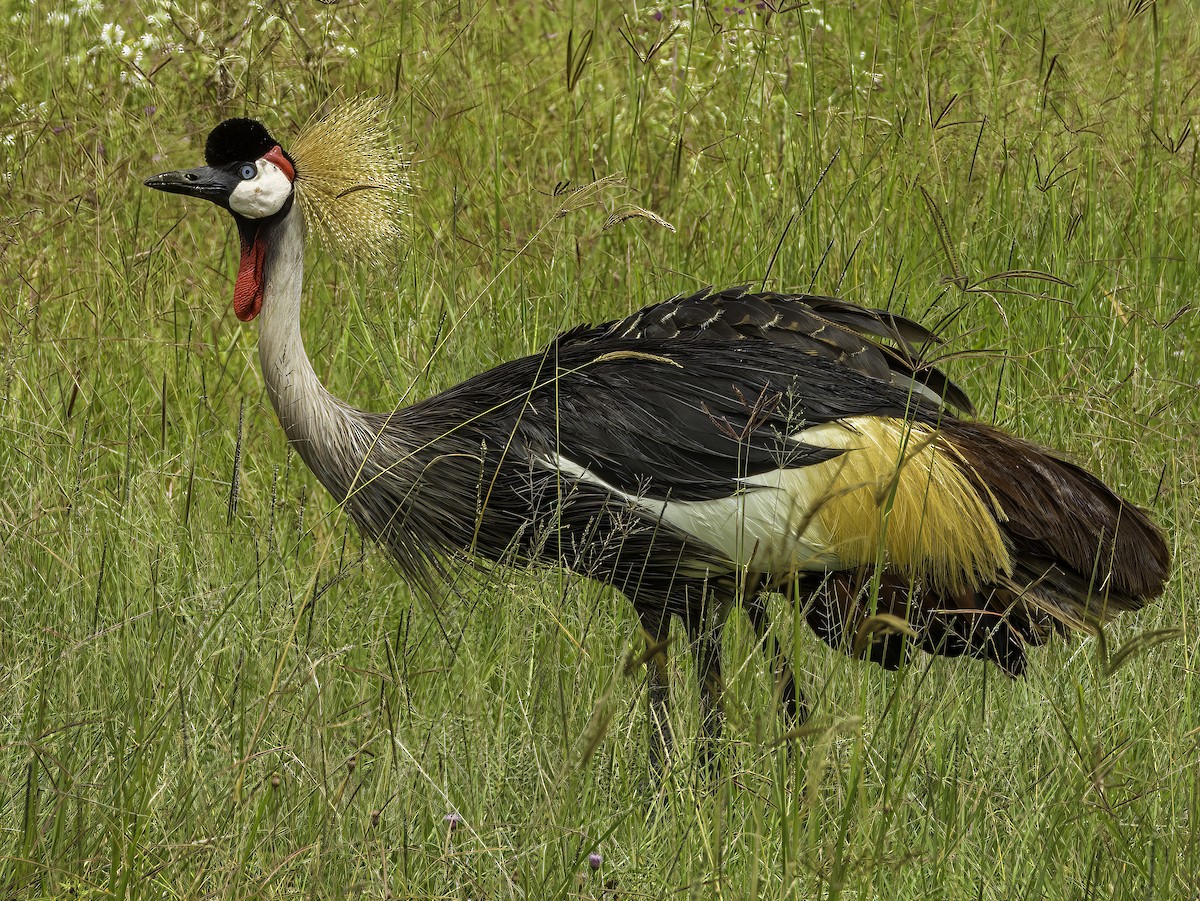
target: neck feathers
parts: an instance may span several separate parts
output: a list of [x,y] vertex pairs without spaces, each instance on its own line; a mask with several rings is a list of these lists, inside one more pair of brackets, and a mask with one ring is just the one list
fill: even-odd
[[[262,227],[270,230],[264,236],[266,248],[264,296],[259,328],[259,354],[264,380],[273,406],[289,441],[329,491],[340,501],[344,499],[354,468],[351,450],[361,413],[331,395],[320,382],[305,351],[300,328],[300,316],[306,227],[299,204],[294,206],[280,221]],[[339,474],[348,471],[345,479]]]

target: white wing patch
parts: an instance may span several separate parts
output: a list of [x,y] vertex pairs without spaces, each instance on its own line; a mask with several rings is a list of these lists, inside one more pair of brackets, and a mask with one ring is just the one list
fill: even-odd
[[[723,554],[734,564],[765,572],[784,573],[803,569],[820,570],[840,568],[843,564],[831,545],[830,537],[811,513],[813,505],[810,498],[821,493],[810,472],[814,467],[776,470],[740,480],[741,490],[730,496],[703,501],[665,501],[628,494],[563,456],[557,455],[546,462],[568,477],[599,486]],[[815,480],[823,486],[830,478],[826,475]]]
[[256,177],[244,180],[235,187],[230,196],[229,203],[231,210],[245,217],[255,219],[265,218],[275,214],[282,208],[293,188],[292,182],[280,168],[268,160],[260,158],[255,163],[257,171]]

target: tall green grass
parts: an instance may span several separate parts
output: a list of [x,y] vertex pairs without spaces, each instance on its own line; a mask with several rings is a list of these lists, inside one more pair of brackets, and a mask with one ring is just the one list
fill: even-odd
[[[1200,865],[1200,686],[1195,635],[1200,442],[1196,115],[1200,22],[1191,3],[876,3],[831,6],[408,3],[370,4],[12,3],[0,34],[0,373],[0,897],[488,897],[1171,898],[1195,896]],[[949,371],[978,399],[981,416],[1066,453],[1154,512],[1172,538],[1176,571],[1164,598],[1095,641],[1061,642],[1034,655],[1028,678],[1012,683],[977,663],[922,658],[895,675],[832,653],[779,603],[775,613],[814,708],[812,731],[780,743],[768,673],[740,621],[725,642],[729,683],[723,775],[708,784],[685,753],[660,792],[645,786],[643,683],[621,663],[638,642],[630,606],[611,591],[557,574],[505,571],[424,606],[357,535],[287,447],[261,389],[253,330],[228,315],[236,241],[220,213],[142,189],[145,175],[198,163],[207,129],[227,115],[257,115],[283,140],[322,106],[362,92],[389,99],[397,141],[416,159],[409,239],[382,273],[311,254],[306,337],[318,371],[338,395],[378,409],[428,394],[548,340],[558,329],[710,283],[811,289],[945,324]],[[675,645],[675,731],[686,738],[697,730],[690,660]],[[637,208],[662,216],[673,232],[639,215],[606,229],[608,216]]]

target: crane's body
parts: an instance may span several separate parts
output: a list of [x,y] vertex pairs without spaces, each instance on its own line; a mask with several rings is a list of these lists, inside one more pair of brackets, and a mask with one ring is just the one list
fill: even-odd
[[[1170,565],[1166,543],[1147,516],[1087,473],[1043,449],[952,412],[969,410],[969,400],[938,369],[920,364],[916,348],[934,337],[912,321],[829,298],[727,291],[671,299],[610,323],[572,329],[539,353],[503,364],[424,401],[389,412],[363,412],[332,396],[320,383],[304,350],[299,328],[307,215],[292,194],[303,190],[304,162],[293,162],[257,122],[230,119],[210,135],[206,168],[151,178],[150,187],[211,198],[235,214],[243,244],[234,305],[243,320],[260,314],[259,356],[269,395],[289,440],[320,481],[413,580],[429,589],[448,561],[464,555],[552,564],[609,583],[630,598],[653,648],[649,661],[653,767],[662,767],[667,749],[665,639],[671,616],[683,620],[697,657],[706,736],[719,731],[720,633],[729,609],[742,602],[774,663],[784,708],[794,717],[804,713],[789,667],[770,632],[763,595],[773,588],[792,593],[815,631],[833,646],[895,668],[913,644],[933,653],[989,658],[1012,676],[1024,671],[1024,649],[1068,628],[1091,630],[1119,611],[1135,609],[1161,592]],[[873,612],[905,620],[911,641],[872,628]]]

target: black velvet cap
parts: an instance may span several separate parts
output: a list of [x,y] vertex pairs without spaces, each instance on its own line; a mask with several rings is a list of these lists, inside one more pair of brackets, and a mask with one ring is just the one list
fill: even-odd
[[255,120],[243,118],[231,118],[222,122],[211,131],[207,139],[205,151],[205,161],[210,166],[222,166],[232,162],[256,160],[277,144],[263,124]]

